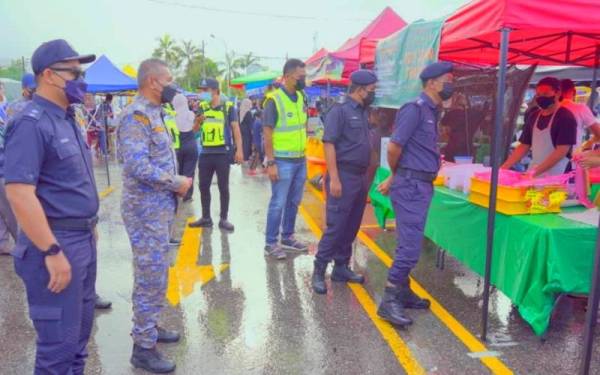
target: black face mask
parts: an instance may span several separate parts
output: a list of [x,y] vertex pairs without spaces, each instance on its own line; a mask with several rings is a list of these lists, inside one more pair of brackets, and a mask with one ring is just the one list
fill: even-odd
[[161,94],[161,103],[165,104],[166,103],[171,103],[174,97],[177,93],[178,92],[174,85],[173,84],[169,84],[169,85],[163,87]]
[[367,94],[367,98],[366,96],[363,100],[364,107],[369,106],[374,102],[375,96],[375,92],[373,91],[368,91]]
[[304,89],[306,86],[306,79],[305,77],[301,77],[301,78],[297,80],[296,85],[296,90],[300,91]]
[[446,101],[452,97],[455,91],[455,88],[453,83],[448,82],[444,82],[443,85],[443,89],[438,93],[442,101]]
[[539,107],[543,109],[547,109],[552,106],[555,102],[555,98],[553,97],[540,96],[536,97],[536,102]]

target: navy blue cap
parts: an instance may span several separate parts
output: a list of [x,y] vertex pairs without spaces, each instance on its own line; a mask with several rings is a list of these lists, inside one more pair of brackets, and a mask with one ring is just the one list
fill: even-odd
[[377,82],[377,78],[374,72],[370,70],[364,69],[354,71],[350,76],[350,80],[356,85],[366,86]]
[[35,89],[37,86],[34,75],[30,73],[25,73],[22,77],[21,84],[22,82],[22,88],[31,89]]
[[215,89],[219,89],[219,83],[216,79],[210,78],[202,78],[199,83],[198,88],[204,88]]
[[449,62],[436,62],[430,64],[424,68],[419,77],[424,82],[428,80],[437,78],[445,74],[453,72],[454,66],[453,64]]
[[93,62],[96,58],[96,56],[92,54],[86,55],[80,55],[70,46],[68,42],[62,39],[58,39],[50,41],[44,43],[37,48],[33,54],[31,61],[33,71],[36,75],[40,73],[45,69],[58,62],[77,61],[83,64]]

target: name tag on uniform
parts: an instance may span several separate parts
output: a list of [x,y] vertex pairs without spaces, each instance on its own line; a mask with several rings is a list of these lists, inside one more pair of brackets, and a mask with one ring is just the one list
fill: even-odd
[[433,124],[435,122],[432,120],[427,120],[427,123]]
[[159,126],[157,127],[156,127],[152,129],[153,131],[158,133],[163,132],[166,130],[163,127]]
[[138,114],[134,114],[133,116],[134,120],[143,124],[144,125],[149,125],[149,120],[146,116]]
[[287,117],[292,118],[293,117],[293,113],[289,112],[287,113]]
[[63,143],[68,143],[69,141],[69,139],[67,138],[62,138],[64,139],[60,139],[60,143],[65,144]]

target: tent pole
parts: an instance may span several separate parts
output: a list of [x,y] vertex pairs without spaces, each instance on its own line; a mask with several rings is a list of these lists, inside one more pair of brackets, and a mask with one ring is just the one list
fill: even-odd
[[596,90],[597,86],[598,70],[600,62],[599,60],[600,58],[600,46],[599,44],[596,48],[595,59],[592,82],[591,83],[591,92],[589,102],[589,106],[592,111],[594,110],[595,99],[596,99],[597,94]]
[[106,166],[107,180],[107,184],[110,188],[111,184],[110,179],[109,156],[109,137],[108,120],[105,116],[104,124],[105,132],[105,149],[104,158]]
[[500,163],[499,156],[502,154],[500,149],[501,145],[502,131],[504,121],[504,102],[508,54],[510,29],[506,28],[501,28],[501,39],[499,63],[496,104],[496,109],[494,131],[491,153],[492,169],[490,196],[488,214],[487,237],[486,257],[484,279],[483,303],[482,314],[482,332],[481,337],[483,341],[487,341],[489,301],[494,234],[496,211],[496,206],[498,179]]
[[[591,289],[588,297],[588,301],[584,333],[583,351],[579,371],[579,375],[585,375],[589,374],[593,345],[593,341],[598,312],[598,306],[600,298],[600,232],[599,230],[596,245],[596,252],[593,273],[591,281]],[[596,52],[593,78],[592,83],[592,92],[590,96],[590,108],[593,110],[596,95],[597,77],[597,73],[599,65],[600,51],[600,46],[597,45]]]
[[589,374],[592,353],[594,334],[598,312],[598,306],[600,298],[600,230],[598,234],[596,246],[596,251],[593,274],[591,281],[591,289],[588,297],[588,301],[585,325],[584,330],[584,334],[583,351],[579,371],[579,375],[585,375]]

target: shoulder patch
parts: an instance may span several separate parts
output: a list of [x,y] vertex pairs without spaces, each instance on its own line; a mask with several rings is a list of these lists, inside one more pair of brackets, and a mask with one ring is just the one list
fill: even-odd
[[148,125],[150,124],[150,120],[149,119],[146,115],[139,111],[134,111],[133,115],[133,119],[138,122],[142,123],[144,125]]
[[42,116],[43,110],[41,107],[34,103],[30,103],[25,107],[21,113],[22,113],[22,117],[26,117],[31,118],[35,120],[39,120]]

